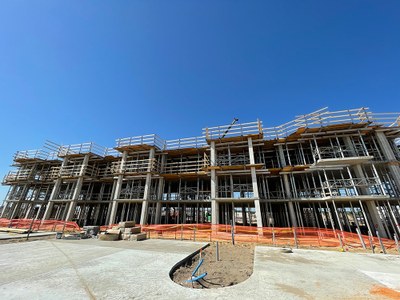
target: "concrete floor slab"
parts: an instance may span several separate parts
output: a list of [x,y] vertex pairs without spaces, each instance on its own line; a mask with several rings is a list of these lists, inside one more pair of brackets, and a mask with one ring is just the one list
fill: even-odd
[[156,240],[149,240],[141,242],[129,242],[125,241],[111,242],[92,240],[75,241],[57,240],[39,241],[24,243],[0,245],[0,298],[5,299],[191,299],[264,299],[269,298],[290,299],[385,299],[382,292],[400,296],[400,257],[380,254],[373,255],[296,249],[291,253],[282,253],[278,248],[264,247],[256,247],[255,253],[254,272],[249,279],[237,285],[225,288],[203,290],[185,288],[171,281],[168,274],[174,264],[203,246],[205,244],[180,241]]

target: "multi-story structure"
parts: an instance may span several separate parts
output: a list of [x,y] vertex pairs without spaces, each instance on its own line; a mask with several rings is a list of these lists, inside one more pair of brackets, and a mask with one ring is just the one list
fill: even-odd
[[262,227],[309,227],[332,228],[354,232],[357,227],[363,232],[380,232],[381,236],[392,237],[394,233],[400,234],[400,154],[399,145],[396,141],[400,135],[400,120],[397,114],[375,114],[364,108],[332,112],[325,109],[297,117],[292,121],[276,127],[263,128],[262,121],[205,128],[201,137],[165,141],[155,135],[118,139],[114,148],[103,148],[92,143],[64,146],[46,143],[45,150],[29,151],[18,151],[14,158],[14,165],[17,169],[5,176],[3,183],[10,186],[1,216],[7,218],[36,218],[75,221],[80,225],[98,225],[109,224],[131,219],[141,224],[199,223],[228,224],[233,220],[236,224],[251,225]]

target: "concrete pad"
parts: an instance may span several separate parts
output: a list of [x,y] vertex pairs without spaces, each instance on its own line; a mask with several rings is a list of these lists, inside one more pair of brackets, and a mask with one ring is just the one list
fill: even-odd
[[137,243],[122,241],[111,242],[88,239],[77,241],[59,240],[0,245],[0,296],[4,299],[131,299],[135,298],[144,299],[265,299],[273,298],[280,299],[385,299],[380,292],[389,290],[393,295],[400,295],[399,283],[400,267],[400,256],[377,254],[358,254],[327,251],[303,250],[294,249],[292,253],[282,253],[279,248],[265,247],[256,247],[255,252],[254,272],[249,279],[237,285],[225,288],[204,290],[185,288],[171,281],[169,277],[169,271],[176,263],[206,244],[181,241],[159,240],[147,240]]

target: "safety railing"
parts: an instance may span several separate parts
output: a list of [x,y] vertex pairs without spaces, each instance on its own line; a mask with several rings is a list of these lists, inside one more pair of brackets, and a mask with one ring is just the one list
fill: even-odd
[[197,188],[185,188],[187,189],[183,189],[178,193],[179,192],[164,193],[162,196],[162,200],[169,201],[190,200],[210,200],[211,198],[211,191],[209,190],[201,190],[197,191]]
[[33,175],[32,170],[28,169],[21,169],[23,170],[19,170],[9,171],[7,175],[4,176],[3,182],[7,183],[8,182],[22,181],[26,180],[33,179]]
[[204,136],[200,136],[202,137],[194,137],[186,138],[171,140],[167,140],[166,143],[166,149],[169,150],[173,150],[187,148],[199,148],[206,147],[207,143]]
[[78,164],[74,165],[68,165],[61,167],[59,167],[59,176],[62,177],[68,177],[89,176],[97,176],[98,172],[98,170],[95,166],[89,165],[84,167],[82,172],[82,165]]
[[112,170],[115,174],[124,173],[138,173],[155,172],[159,172],[160,166],[157,160],[158,159],[152,158],[154,159],[147,159],[129,160],[123,163],[122,167],[122,171],[121,169],[121,165],[122,163],[123,162],[119,161],[112,163]]
[[241,165],[245,165],[250,163],[250,159],[248,155],[244,154],[238,154],[234,155],[231,155],[230,157],[227,155],[218,155],[216,163],[217,166],[230,166]]
[[121,157],[122,153],[113,148],[105,148],[104,155],[104,157],[109,156],[117,157]]
[[58,154],[61,157],[77,154],[94,154],[99,156],[103,156],[105,152],[105,148],[96,144],[92,142],[88,142],[90,143],[85,143],[60,146]]
[[174,162],[176,161],[167,161],[164,166],[162,173],[167,174],[173,174],[192,173],[196,173],[202,171],[203,169],[204,168],[208,166],[207,161],[204,159],[199,159],[197,160],[189,160]]
[[52,159],[52,158],[54,154],[53,153],[49,153],[45,151],[40,149],[35,149],[37,150],[29,150],[17,151],[14,156],[14,161],[25,160],[34,159],[38,159],[43,160]]
[[334,146],[330,146],[328,147],[317,147],[319,148],[314,150],[314,156],[317,160],[319,157],[322,159],[345,158],[354,157],[360,157],[367,156],[367,152],[364,149],[360,148],[353,149],[349,149],[345,147]]
[[284,138],[293,133],[300,128],[306,128],[321,127],[333,125],[349,123],[354,124],[372,124],[391,127],[400,126],[399,121],[400,113],[374,113],[369,111],[368,108],[361,108],[336,111],[328,111],[327,107],[305,115],[298,116],[293,120],[278,126],[270,127],[263,127],[264,139],[268,140]]
[[121,199],[143,199],[144,197],[144,193],[145,187],[143,186],[133,186],[133,187],[122,189],[118,198]]
[[77,200],[88,201],[106,201],[111,200],[112,196],[112,194],[110,193],[93,193],[85,191],[81,191],[81,192],[79,195]]
[[112,164],[104,166],[102,166],[98,167],[98,176],[101,177],[112,177],[116,172]]
[[203,128],[203,134],[207,140],[211,140],[232,137],[239,136],[258,135],[263,133],[262,122],[258,120],[259,121],[247,123],[243,123],[228,125],[222,125],[220,126]]
[[149,134],[151,135],[136,136],[134,137],[120,138],[116,140],[117,146],[115,147],[120,148],[125,148],[123,147],[142,145],[154,146],[161,150],[164,149],[165,143],[165,141],[155,134]]

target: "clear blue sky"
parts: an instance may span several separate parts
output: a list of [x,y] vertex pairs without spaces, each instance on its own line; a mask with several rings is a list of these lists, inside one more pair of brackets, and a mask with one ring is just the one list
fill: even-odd
[[[264,1],[172,1],[38,1],[1,0],[0,5],[0,170],[2,177],[9,169],[15,150],[40,148],[46,139],[65,144],[93,141],[105,146],[113,146],[116,138],[155,133],[166,139],[201,135],[201,127],[230,123],[234,116],[245,122],[261,118],[266,126],[273,126],[291,120],[294,115],[306,113],[327,106],[333,110],[366,106],[375,111],[400,111],[400,1],[320,1],[292,1],[286,0]],[[7,188],[0,188],[0,199],[4,198]]]

